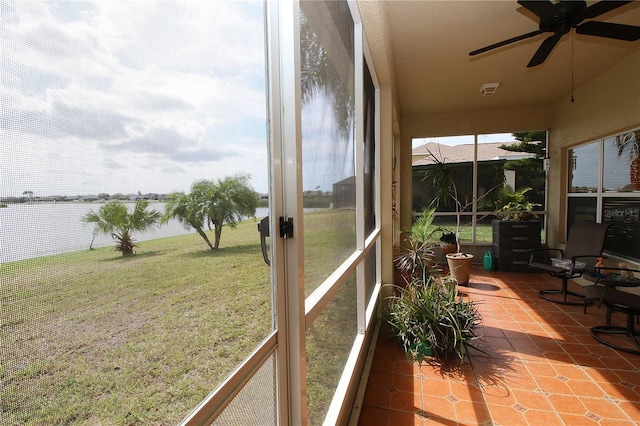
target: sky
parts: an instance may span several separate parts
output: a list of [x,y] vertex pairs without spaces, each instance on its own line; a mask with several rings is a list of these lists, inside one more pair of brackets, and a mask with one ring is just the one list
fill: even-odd
[[108,193],[167,193],[188,190],[195,180],[218,179],[240,173],[250,175],[253,188],[259,192],[268,192],[267,163],[263,2],[243,1],[73,1],[47,2],[3,0],[0,6],[2,37],[0,88],[0,196],[16,196],[30,190],[35,195],[70,195]]
[[[416,138],[412,140],[412,148],[414,148],[432,142],[438,143],[443,145],[454,146],[461,144],[470,144],[474,143],[474,135],[466,135],[464,136],[451,136],[445,137],[423,138]],[[478,143],[507,142],[511,142],[516,141],[511,133],[498,133],[496,134],[478,135]]]

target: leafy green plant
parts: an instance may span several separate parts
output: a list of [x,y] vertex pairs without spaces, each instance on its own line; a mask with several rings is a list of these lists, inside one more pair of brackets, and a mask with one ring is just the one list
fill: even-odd
[[[460,297],[455,285],[451,285],[446,281],[430,277],[430,279],[421,283],[416,282],[400,290],[400,294],[390,298],[386,313],[388,322],[401,342],[409,359],[421,363],[430,357],[440,363],[450,365],[455,363],[459,366],[468,354],[467,348],[472,340],[479,338],[478,329],[481,324],[481,318],[474,301],[466,301]],[[430,348],[424,352],[423,348]]]
[[412,238],[408,238],[407,245],[403,246],[397,248],[394,260],[395,267],[400,271],[407,284],[417,280],[425,280],[434,272],[435,258],[435,254],[432,249],[433,245],[429,242],[421,242]]
[[434,207],[429,209],[425,209],[421,215],[416,217],[409,232],[411,238],[421,242],[428,242],[432,240],[435,233],[440,229],[433,226],[434,215],[436,210]]
[[415,220],[410,230],[406,232],[407,236],[404,245],[396,248],[394,259],[394,265],[401,273],[406,282],[409,283],[417,279],[425,280],[432,274],[435,262],[435,254],[432,249],[434,244],[432,240],[434,233],[438,230],[433,228],[433,221],[435,208],[424,210],[422,215],[418,216]]
[[444,230],[440,238],[440,241],[445,244],[451,244],[455,245],[457,242],[456,234],[452,231]]
[[425,174],[423,180],[430,181],[434,190],[434,197],[431,204],[436,206],[450,202],[454,202],[456,217],[456,226],[455,235],[456,251],[460,253],[460,236],[463,225],[462,220],[462,213],[474,205],[474,201],[479,202],[490,194],[497,188],[503,184],[501,183],[491,188],[480,197],[469,199],[462,193],[458,189],[458,181],[454,167],[450,164],[442,157],[441,152],[437,155],[427,149],[428,156],[433,163]]
[[147,210],[148,205],[148,201],[141,200],[137,201],[133,212],[129,213],[127,206],[120,202],[116,201],[112,201],[105,204],[99,209],[97,213],[92,210],[82,218],[83,223],[88,224],[94,224],[95,228],[94,232],[109,235],[109,233],[116,242],[115,250],[121,252],[123,256],[128,256],[133,255],[136,245],[132,235],[133,232],[142,232],[157,225],[161,217],[161,213],[154,209]]
[[506,220],[527,220],[531,217],[536,217],[538,216],[532,212],[537,207],[541,204],[530,202],[525,195],[532,188],[528,187],[515,191],[509,186],[505,186],[499,190],[498,198],[495,202],[496,212],[497,216]]

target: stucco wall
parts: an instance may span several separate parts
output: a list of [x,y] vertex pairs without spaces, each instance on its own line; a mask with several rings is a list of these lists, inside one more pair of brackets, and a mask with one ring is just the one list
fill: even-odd
[[617,134],[640,126],[640,51],[636,51],[607,71],[576,90],[574,94],[575,103],[571,103],[568,97],[558,102],[555,109],[554,120],[549,133],[551,168],[548,178],[548,225],[550,246],[564,241],[566,217],[567,165],[567,149],[578,144]]

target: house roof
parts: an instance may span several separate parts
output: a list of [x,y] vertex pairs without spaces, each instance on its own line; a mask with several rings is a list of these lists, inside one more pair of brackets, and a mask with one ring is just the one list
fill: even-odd
[[[412,152],[412,166],[435,164],[429,153],[431,153],[440,159],[450,163],[468,162],[472,160],[474,155],[474,144],[463,144],[452,146],[441,144],[435,142],[431,142],[414,148]],[[486,143],[478,144],[478,161],[501,160],[513,160],[532,157],[532,154],[508,151],[500,148],[503,145],[514,145],[518,142],[500,142],[498,143]]]

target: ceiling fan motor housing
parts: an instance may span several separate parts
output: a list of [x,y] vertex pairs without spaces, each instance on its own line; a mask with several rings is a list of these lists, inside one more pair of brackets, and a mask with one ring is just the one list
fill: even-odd
[[541,17],[539,27],[542,32],[554,32],[557,34],[565,34],[585,19],[584,12],[587,8],[586,1],[581,1],[565,0],[555,4],[553,7],[556,9],[557,13],[553,15]]

